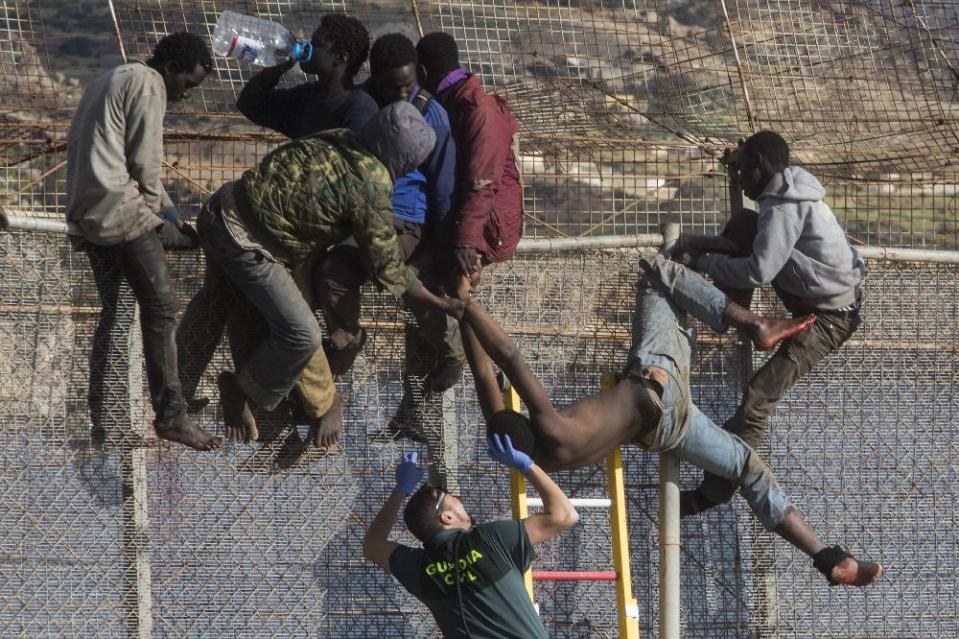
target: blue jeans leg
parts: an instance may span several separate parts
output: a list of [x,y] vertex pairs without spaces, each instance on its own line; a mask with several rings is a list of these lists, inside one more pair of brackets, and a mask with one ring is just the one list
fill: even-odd
[[695,271],[659,255],[651,257],[645,257],[641,259],[642,266],[650,275],[677,308],[688,313],[708,325],[717,332],[724,332],[727,328],[722,318],[729,298]]
[[268,334],[255,348],[247,361],[238,368],[237,375],[239,383],[249,398],[262,408],[271,410],[290,392],[305,366],[321,344],[321,331],[312,311],[300,292],[292,276],[283,265],[269,259],[259,252],[242,249],[233,241],[220,218],[216,218],[211,225],[206,245],[208,256],[226,275],[241,295],[257,309],[267,325]]
[[702,468],[708,472],[731,481],[737,485],[748,504],[760,521],[768,530],[772,530],[781,523],[791,505],[788,499],[779,487],[768,465],[739,437],[719,427],[693,405],[690,405],[690,426],[685,437],[670,451],[678,457]]
[[663,366],[661,359],[666,357],[677,366],[685,377],[688,373],[692,346],[689,334],[682,328],[680,323],[683,313],[651,277],[641,278],[637,285],[636,305],[632,325],[633,342],[631,349],[631,358],[640,361],[645,365]]

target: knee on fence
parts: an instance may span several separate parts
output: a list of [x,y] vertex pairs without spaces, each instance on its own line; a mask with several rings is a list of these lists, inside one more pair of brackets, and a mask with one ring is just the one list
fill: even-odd
[[291,348],[307,356],[311,355],[322,346],[322,332],[316,321],[311,316],[311,321],[297,324],[291,327],[277,338]]

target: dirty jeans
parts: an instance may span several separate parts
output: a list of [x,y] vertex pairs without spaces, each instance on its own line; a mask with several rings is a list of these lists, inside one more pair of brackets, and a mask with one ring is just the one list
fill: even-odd
[[155,231],[150,230],[136,239],[113,246],[86,246],[102,306],[94,336],[90,359],[90,375],[88,401],[94,428],[104,432],[115,429],[118,425],[107,418],[116,412],[126,398],[127,374],[129,355],[126,348],[134,308],[127,297],[121,297],[123,279],[127,281],[141,310],[140,318],[147,377],[152,405],[156,416],[156,426],[161,429],[187,409],[178,376],[177,346],[175,340],[177,302],[172,280],[165,259],[161,240]]
[[726,296],[696,273],[658,255],[641,261],[648,274],[637,284],[637,301],[633,324],[633,343],[629,368],[655,366],[664,370],[668,376],[662,399],[665,411],[658,428],[643,438],[643,445],[653,451],[670,453],[736,485],[764,527],[771,530],[781,523],[791,505],[779,487],[768,465],[739,437],[719,427],[693,405],[689,396],[689,376],[692,340],[679,323],[686,312],[714,328],[722,329]]
[[[800,299],[790,295],[774,285],[780,298],[788,310],[795,316],[802,316],[813,312],[817,314],[817,320],[810,329],[785,341],[752,377],[745,388],[741,402],[736,412],[722,427],[738,435],[751,447],[758,447],[763,441],[771,416],[786,393],[828,355],[841,347],[861,325],[859,309],[846,312],[822,310],[809,307]],[[758,225],[758,215],[754,210],[744,209],[734,213],[723,230],[723,235],[741,247],[736,256],[750,256]],[[706,472],[703,483],[696,491],[711,505],[726,503],[735,494],[736,484]],[[729,297],[744,307],[749,308],[753,293],[752,289],[725,290]]]
[[[799,334],[784,342],[778,349],[752,377],[744,390],[742,401],[734,415],[724,424],[724,428],[738,435],[751,446],[759,446],[763,441],[770,418],[785,394],[822,360],[848,340],[858,327],[860,322],[858,312],[846,314],[832,314],[820,312],[816,321],[808,331]],[[710,503],[717,504],[727,502],[735,492],[737,486],[707,473],[699,491]]]
[[[360,290],[363,284],[373,279],[368,261],[354,241],[348,240],[335,248],[315,264],[313,271],[314,289],[317,303],[323,311],[332,345],[337,349],[342,349],[358,340],[360,332]],[[425,356],[423,349],[433,351],[438,359],[449,358],[462,362],[465,358],[458,330],[458,323],[433,306],[417,303],[408,303],[407,307],[417,320],[418,331],[407,332],[406,348],[408,355],[421,358]],[[428,263],[428,247],[424,247],[422,241],[422,225],[394,219],[394,226],[402,259],[416,270],[424,284],[435,292],[436,287],[429,277],[432,265]]]
[[[304,368],[320,349],[321,333],[318,323],[291,275],[283,265],[254,250],[243,249],[233,240],[219,215],[215,213],[205,225],[198,225],[202,245],[207,257],[207,267],[203,286],[187,307],[178,334],[183,360],[181,375],[185,391],[192,396],[202,374],[212,357],[229,320],[241,312],[244,304],[251,304],[266,323],[267,333],[253,348],[247,360],[236,363],[238,383],[248,397],[261,408],[272,410],[294,387]],[[327,392],[332,403],[332,379]]]

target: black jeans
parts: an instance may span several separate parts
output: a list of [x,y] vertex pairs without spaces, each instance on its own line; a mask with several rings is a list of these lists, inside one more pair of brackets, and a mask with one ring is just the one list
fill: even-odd
[[128,398],[129,335],[135,308],[121,283],[126,280],[141,311],[140,319],[147,376],[151,400],[156,416],[155,427],[160,430],[185,411],[186,407],[178,376],[175,336],[177,303],[172,281],[164,256],[164,250],[158,234],[152,230],[133,240],[112,246],[86,245],[102,307],[94,336],[90,360],[90,376],[88,402],[94,427],[104,431],[124,426]]
[[[758,450],[766,433],[768,421],[786,392],[828,355],[838,349],[848,340],[861,324],[859,311],[844,312],[818,311],[800,308],[789,308],[795,315],[800,316],[810,312],[817,312],[817,319],[810,329],[785,341],[778,349],[751,378],[744,392],[742,400],[736,412],[724,425],[725,429],[738,435],[751,447]],[[712,503],[722,503],[728,501],[735,492],[737,486],[721,478],[707,473],[700,489],[701,494]]]

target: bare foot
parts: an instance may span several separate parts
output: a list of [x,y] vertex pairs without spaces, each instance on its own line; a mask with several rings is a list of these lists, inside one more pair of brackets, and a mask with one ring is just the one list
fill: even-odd
[[156,428],[157,437],[182,444],[199,451],[209,451],[219,448],[222,443],[220,438],[211,436],[198,426],[194,420],[187,413],[183,413],[166,424]]
[[760,351],[770,350],[784,340],[809,329],[818,318],[814,313],[801,318],[781,319],[761,318],[750,332],[750,336],[756,349]]
[[247,443],[258,438],[259,434],[255,421],[246,396],[236,380],[236,375],[228,371],[222,371],[217,379],[220,396],[220,402],[223,410],[226,429],[226,436],[231,440],[243,443]]
[[848,585],[860,587],[868,585],[879,579],[883,575],[884,571],[881,565],[877,563],[863,560],[859,561],[850,556],[843,559],[833,567],[830,577],[830,583],[835,584]]
[[326,413],[315,423],[311,427],[309,438],[315,447],[322,448],[326,448],[331,446],[337,442],[342,433],[342,418],[344,410],[344,404],[340,396],[336,394],[333,403]]

